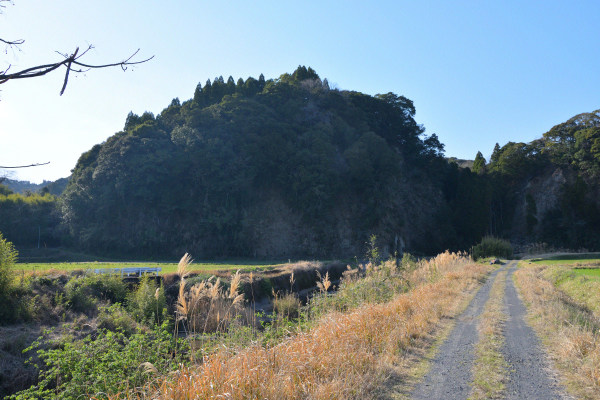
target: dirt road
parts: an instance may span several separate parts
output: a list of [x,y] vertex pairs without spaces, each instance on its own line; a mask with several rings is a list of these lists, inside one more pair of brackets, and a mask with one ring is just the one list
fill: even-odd
[[491,274],[487,281],[475,296],[468,308],[457,320],[456,325],[446,341],[442,345],[432,362],[430,370],[412,392],[411,398],[432,400],[439,399],[467,399],[471,392],[472,372],[474,357],[474,348],[480,338],[477,329],[478,319],[489,296],[490,289],[499,270],[508,269],[504,299],[506,319],[503,331],[505,338],[502,354],[508,365],[504,398],[509,399],[561,399],[566,398],[558,384],[549,371],[545,355],[534,332],[525,322],[525,308],[517,293],[512,278],[517,262],[512,261]]
[[503,349],[503,355],[509,366],[509,375],[506,387],[506,399],[562,399],[561,391],[558,383],[549,371],[545,354],[541,348],[539,340],[530,326],[526,324],[524,319],[526,310],[517,293],[512,276],[516,268],[517,262],[513,261],[508,266],[508,272],[505,296],[505,305],[508,316],[504,330],[505,338],[505,345]]
[[431,365],[429,372],[415,389],[412,394],[411,398],[424,400],[443,399],[451,400],[458,399],[467,399],[471,390],[470,383],[472,379],[471,369],[474,361],[474,347],[478,340],[477,325],[478,319],[489,296],[490,289],[499,270],[495,270],[490,276],[487,281],[479,290],[465,311],[458,317],[456,325],[445,342],[441,346]]

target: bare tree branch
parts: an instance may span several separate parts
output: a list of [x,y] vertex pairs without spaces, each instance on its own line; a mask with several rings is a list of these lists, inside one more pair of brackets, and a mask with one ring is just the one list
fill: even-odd
[[27,165],[19,166],[0,166],[0,169],[11,169],[24,168],[40,166],[49,164],[51,162],[46,162],[44,163],[39,163]]
[[[66,68],[64,80],[60,95],[64,93],[67,85],[70,72],[77,73],[85,72],[90,69],[95,69],[119,66],[126,72],[128,66],[144,63],[154,58],[154,56],[138,61],[132,61],[139,51],[139,49],[122,61],[113,63],[99,65],[87,64],[78,60],[94,47],[90,45],[85,51],[79,54],[79,47],[70,55],[58,53],[64,57],[64,60],[54,63],[35,66],[13,73],[8,73],[8,68],[4,71],[0,73],[0,85],[10,80],[30,78],[42,76],[47,74],[63,66]],[[87,69],[77,68],[73,68],[73,65],[86,68]]]
[[0,38],[0,42],[4,43],[5,44],[10,47],[11,46],[16,46],[20,45],[24,43],[24,40],[22,39],[15,40],[11,41]]
[[[63,84],[60,92],[60,96],[65,92],[69,77],[71,72],[76,73],[82,73],[94,69],[105,68],[119,66],[126,72],[128,66],[144,63],[154,58],[154,56],[138,61],[132,59],[138,54],[140,49],[136,50],[133,54],[121,61],[107,64],[101,64],[97,65],[84,63],[79,60],[94,47],[90,45],[86,50],[79,54],[79,47],[71,54],[56,52],[64,57],[64,60],[52,63],[35,66],[13,73],[9,73],[11,66],[9,65],[4,71],[0,71],[0,84],[4,84],[10,80],[30,78],[42,76],[47,74],[63,66],[66,68]],[[25,42],[23,39],[15,40],[7,40],[0,37],[0,43],[4,43],[8,48],[17,48]],[[13,4],[12,0],[0,0],[0,15],[7,4]],[[75,68],[72,66],[83,67],[81,68]]]

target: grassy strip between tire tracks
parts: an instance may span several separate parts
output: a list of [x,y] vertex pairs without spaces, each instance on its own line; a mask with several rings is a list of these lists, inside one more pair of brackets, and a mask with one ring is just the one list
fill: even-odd
[[554,286],[551,282],[543,277],[547,266],[541,265],[526,265],[522,263],[521,268],[515,272],[514,278],[521,295],[525,301],[528,311],[529,321],[543,343],[570,394],[581,399],[600,399],[600,324],[597,318],[585,307]]
[[224,349],[205,359],[198,367],[180,370],[176,375],[159,383],[157,390],[146,396],[130,393],[112,397],[113,399],[132,398],[148,398],[175,399],[208,398],[247,399],[252,398],[281,399],[371,399],[385,383],[403,355],[430,333],[444,317],[455,315],[470,290],[480,283],[492,267],[474,263],[462,256],[446,253],[420,265],[406,277],[413,289],[384,304],[369,304],[345,313],[333,312],[324,316],[311,330],[297,334],[272,348],[255,345],[242,349]]
[[507,270],[503,270],[498,273],[491,289],[489,298],[484,307],[478,327],[479,335],[479,340],[475,350],[476,356],[473,367],[473,380],[472,384],[473,390],[469,399],[494,399],[501,398],[504,391],[507,377],[507,364],[501,352],[502,347],[504,343],[503,324],[506,319],[506,315],[504,311],[504,298]]

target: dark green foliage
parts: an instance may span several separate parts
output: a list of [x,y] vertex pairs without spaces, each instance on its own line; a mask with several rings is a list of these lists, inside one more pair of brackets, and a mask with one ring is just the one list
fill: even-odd
[[[554,127],[540,139],[527,143],[508,143],[502,147],[496,144],[488,168],[488,178],[493,189],[491,209],[490,232],[507,236],[519,235],[519,231],[526,235],[526,240],[530,242],[541,241],[560,248],[579,248],[600,249],[600,214],[597,194],[600,188],[600,109],[591,113],[580,114],[561,124]],[[542,199],[545,204],[549,195],[551,199],[556,198],[552,206],[540,209],[535,199]],[[522,220],[515,219],[516,213],[520,207],[525,208]],[[539,186],[541,182],[546,182],[544,186]],[[557,194],[551,195],[549,189]]]
[[513,254],[513,250],[511,244],[506,240],[498,238],[491,236],[485,236],[481,241],[481,242],[472,248],[471,254],[474,260],[487,257],[493,257],[510,258]]
[[164,324],[147,333],[140,331],[130,336],[118,331],[101,330],[95,337],[89,336],[82,340],[63,340],[49,347],[41,346],[44,342],[40,340],[33,345],[32,350],[36,349],[42,364],[38,383],[26,390],[20,392],[10,398],[14,400],[43,399],[49,398],[73,400],[86,397],[105,398],[107,394],[122,392],[128,389],[142,387],[157,376],[164,376],[187,362],[183,357],[183,343],[179,343],[179,352],[177,343],[167,328],[167,324]]
[[527,231],[530,235],[533,231],[533,229],[538,222],[537,217],[536,219],[537,209],[536,204],[534,199],[531,194],[526,194],[526,217]]
[[7,239],[16,245],[23,246],[37,247],[39,242],[40,247],[57,245],[61,242],[62,234],[59,227],[60,219],[60,214],[57,208],[57,197],[47,193],[42,195],[29,193],[25,194],[8,193],[4,194],[0,193],[0,231],[3,232]]
[[486,160],[485,159],[480,151],[478,151],[475,158],[473,165],[472,170],[474,173],[481,174],[485,173],[486,164]]

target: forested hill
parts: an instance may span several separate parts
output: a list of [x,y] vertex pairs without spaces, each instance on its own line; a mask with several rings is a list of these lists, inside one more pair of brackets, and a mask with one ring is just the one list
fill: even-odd
[[508,143],[501,147],[497,144],[488,164],[481,154],[477,155],[473,168],[488,181],[491,202],[490,213],[492,232],[509,238],[516,243],[528,243],[541,242],[560,247],[575,249],[583,248],[600,250],[600,109],[589,113],[582,113],[554,127],[540,138],[529,143]]
[[[461,205],[456,209],[452,205],[458,196],[451,182],[468,173],[448,164],[443,157],[443,146],[434,135],[427,136],[414,118],[416,109],[410,99],[391,93],[373,96],[357,92],[334,90],[310,68],[300,67],[293,73],[281,75],[278,79],[216,79],[197,86],[193,98],[182,103],[177,98],[159,114],[128,115],[123,130],[81,156],[63,196],[63,218],[72,236],[83,248],[145,254],[154,253],[179,255],[188,250],[199,257],[226,256],[264,256],[273,257],[362,255],[368,235],[377,234],[381,246],[392,250],[403,245],[416,251],[431,252],[450,247],[468,246],[485,232],[486,220],[481,227],[467,230],[455,227],[475,193],[462,194]],[[466,178],[462,186],[476,183]]]

